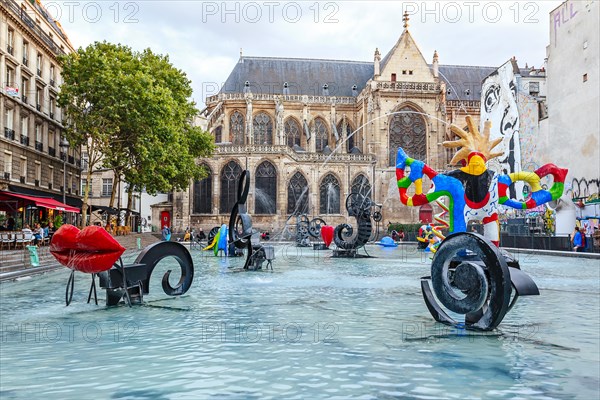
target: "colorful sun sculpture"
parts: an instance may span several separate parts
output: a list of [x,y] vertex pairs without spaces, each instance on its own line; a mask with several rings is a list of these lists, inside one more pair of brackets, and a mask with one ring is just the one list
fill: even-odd
[[[518,209],[531,209],[557,199],[563,194],[564,180],[568,170],[559,168],[553,164],[547,164],[533,172],[519,172],[506,175],[498,175],[487,169],[487,162],[503,154],[492,150],[501,142],[501,138],[490,140],[491,121],[485,121],[483,133],[480,133],[472,118],[466,117],[468,132],[452,124],[451,131],[460,138],[455,141],[444,141],[443,146],[449,148],[460,148],[452,159],[451,164],[462,163],[462,167],[445,174],[440,174],[423,162],[408,157],[402,148],[398,148],[396,167],[396,173],[401,203],[410,206],[420,206],[434,201],[443,196],[449,197],[449,227],[450,233],[466,231],[467,223],[472,220],[482,221],[484,228],[484,236],[498,246],[499,236],[498,209],[502,205]],[[517,181],[526,181],[532,189],[529,197],[523,202],[508,197],[507,188]],[[554,181],[550,190],[543,190],[540,183],[541,178],[551,174]],[[433,182],[433,189],[423,194],[422,176],[426,176]],[[409,197],[407,190],[413,183],[415,187],[415,194]],[[410,173],[405,177],[405,167],[410,167]]]

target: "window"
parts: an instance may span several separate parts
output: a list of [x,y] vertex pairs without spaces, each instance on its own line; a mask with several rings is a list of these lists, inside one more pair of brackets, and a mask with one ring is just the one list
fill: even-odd
[[255,202],[255,214],[263,214],[272,215],[276,214],[277,181],[277,173],[273,164],[267,161],[263,161],[256,169],[256,179],[254,196]]
[[49,166],[48,176],[49,181],[48,188],[51,189],[53,188],[54,180],[54,168],[53,166]]
[[14,54],[14,30],[11,28],[8,29],[7,44],[7,52],[12,55]]
[[539,82],[530,82],[529,85],[529,94],[531,95],[535,95],[539,94]]
[[22,50],[23,64],[27,66],[28,65],[29,51],[29,44],[28,42],[24,40],[23,43]]
[[196,214],[208,214],[212,213],[212,178],[213,180],[212,172],[208,166],[206,165],[203,166],[208,173],[208,175],[203,179],[194,183],[193,191],[194,195],[193,204],[193,212]]
[[35,183],[38,187],[41,181],[41,164],[39,161],[35,161]]
[[21,119],[21,135],[24,136],[28,136],[29,117],[27,116],[22,116]]
[[296,172],[292,177],[288,185],[288,194],[287,213],[293,215],[298,215],[307,213],[309,208],[308,206],[309,192],[306,178],[300,172]]
[[367,177],[363,174],[359,174],[353,179],[351,187],[351,193],[357,193],[362,195],[362,196],[372,198],[371,191],[371,186]]
[[55,108],[55,99],[54,97],[50,97],[49,102],[49,113],[51,118],[54,118]]
[[411,107],[405,106],[398,111],[402,113],[395,114],[391,118],[389,126],[389,166],[395,166],[397,150],[400,146],[405,150],[406,154],[417,160],[426,161],[427,152],[426,151],[426,127],[424,118],[413,109]]
[[36,150],[41,151],[43,151],[42,132],[42,125],[36,122],[35,125],[34,129],[35,139],[35,146]]
[[55,78],[56,80],[55,71],[55,67],[52,63],[50,66],[50,83],[53,87],[55,84]]
[[41,77],[42,73],[43,61],[42,55],[43,54],[39,53],[37,55],[36,61],[37,75]]
[[[83,178],[81,180],[81,195],[84,196],[86,188],[88,185],[87,183],[87,179]],[[89,191],[88,196],[91,197],[93,196],[92,190],[93,184],[93,179],[90,180]]]
[[27,158],[25,157],[21,157],[20,162],[20,176],[23,182],[23,184],[26,179],[27,175]]
[[292,147],[296,145],[300,146],[301,142],[301,132],[300,127],[296,120],[292,118],[288,118],[284,124],[284,129],[286,140],[287,146]]
[[103,178],[102,181],[102,194],[100,194],[104,197],[108,197],[111,196],[113,187],[113,179],[111,178]]
[[220,207],[220,214],[229,214],[237,201],[237,190],[238,182],[242,172],[242,169],[238,163],[234,161],[230,161],[222,168],[220,180],[221,182]]
[[13,109],[5,108],[5,127],[10,130],[13,130],[13,121],[14,111]]
[[14,87],[15,85],[14,73],[14,69],[7,65],[6,67],[5,74],[5,85],[10,87]]
[[320,214],[340,214],[340,187],[339,182],[333,174],[327,174],[320,184],[319,196],[320,200]]
[[587,82],[588,78],[588,74],[586,73],[584,74],[583,75],[583,82]]
[[396,82],[396,73],[392,73],[391,76],[391,80],[392,82]]
[[[12,170],[13,164],[12,159],[12,153],[8,152],[4,152],[4,167],[5,179],[9,179],[10,178],[10,174],[12,174]],[[5,175],[9,173],[8,177]]]
[[83,152],[81,155],[81,166],[82,170],[86,171],[88,168],[89,157],[87,152]]
[[245,142],[245,120],[243,115],[240,112],[236,111],[231,115],[230,122],[230,141],[235,145],[243,145]]
[[43,99],[43,91],[40,87],[36,87],[36,107],[38,110],[39,111],[41,110],[41,106]]
[[254,117],[253,124],[253,128],[254,144],[265,145],[269,145],[273,144],[273,134],[272,136],[273,126],[272,121],[269,115],[263,112],[261,112]]
[[409,70],[409,75],[413,75],[413,70]]
[[404,75],[408,74],[407,73],[407,70],[403,70],[402,73]]
[[27,103],[27,96],[29,88],[29,84],[28,79],[24,78],[22,80],[21,89],[22,101],[25,103]]
[[320,118],[316,118],[314,126],[315,131],[315,135],[316,151],[318,152],[322,152],[328,144],[328,130],[325,121]]
[[215,130],[214,132],[215,138],[215,143],[222,143],[222,126],[218,126]]

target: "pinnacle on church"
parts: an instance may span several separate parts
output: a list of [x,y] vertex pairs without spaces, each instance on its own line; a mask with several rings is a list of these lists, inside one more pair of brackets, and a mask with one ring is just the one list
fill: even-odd
[[403,26],[405,30],[408,30],[409,22],[409,15],[407,11],[405,11],[403,15]]

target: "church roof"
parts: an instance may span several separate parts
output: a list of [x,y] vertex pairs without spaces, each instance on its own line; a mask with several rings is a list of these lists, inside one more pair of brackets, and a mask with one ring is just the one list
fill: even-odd
[[[251,93],[278,94],[283,93],[283,86],[286,81],[289,86],[289,95],[322,95],[323,84],[328,84],[329,96],[353,96],[352,86],[357,85],[357,93],[361,92],[368,80],[373,78],[374,71],[373,62],[316,59],[253,57],[242,56],[236,65],[221,89],[221,93],[244,93],[245,81],[249,82]],[[450,92],[447,96],[447,100],[480,100],[481,82],[498,68],[494,67],[447,65],[439,65],[440,78],[445,81]]]
[[438,67],[440,78],[446,82],[447,95],[446,100],[475,100],[479,101],[481,97],[481,85],[483,80],[497,69],[496,67],[474,66],[450,65],[440,65]]
[[252,57],[245,56],[240,58],[221,90],[221,93],[240,93],[244,91],[245,82],[249,81],[251,93],[258,93],[281,94],[286,81],[289,86],[289,94],[322,95],[323,85],[327,83],[330,96],[352,96],[352,86],[357,85],[357,94],[364,88],[367,81],[373,76],[374,71],[373,62],[366,62],[314,59],[284,58]]

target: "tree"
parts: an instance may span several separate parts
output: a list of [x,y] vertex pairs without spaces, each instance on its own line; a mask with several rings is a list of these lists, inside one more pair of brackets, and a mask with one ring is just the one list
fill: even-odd
[[[214,146],[211,135],[192,125],[193,118],[198,112],[190,98],[192,93],[191,83],[184,73],[173,66],[167,56],[157,55],[148,49],[141,52],[134,52],[127,46],[97,42],[62,58],[64,83],[57,101],[64,110],[67,122],[66,133],[68,140],[74,144],[87,146],[89,161],[86,173],[89,183],[93,171],[100,166],[114,170],[116,180],[123,179],[128,185],[128,210],[133,192],[144,189],[150,194],[186,188],[192,179],[202,178],[204,170],[195,162],[196,158],[211,156]],[[83,218],[85,222],[89,190],[87,186],[84,195]]]

